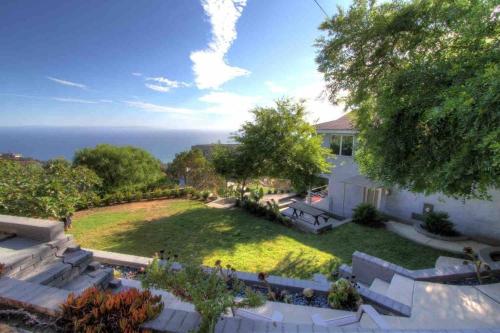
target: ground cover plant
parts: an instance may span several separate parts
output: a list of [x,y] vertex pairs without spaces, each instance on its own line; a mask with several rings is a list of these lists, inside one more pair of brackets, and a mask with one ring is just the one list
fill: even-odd
[[[262,295],[253,291],[242,282],[237,279],[236,275],[230,273],[225,274],[220,266],[220,261],[217,261],[217,268],[208,272],[204,270],[198,265],[186,265],[180,270],[173,270],[173,261],[160,261],[156,257],[151,264],[146,268],[146,273],[142,280],[142,285],[147,288],[165,289],[171,292],[178,297],[185,301],[193,303],[196,311],[201,315],[201,322],[197,332],[204,333],[210,333],[215,331],[215,327],[221,315],[229,309],[253,307],[259,306],[263,304],[265,300]],[[244,291],[244,297],[236,298],[237,294]]]
[[316,272],[329,273],[333,267],[341,263],[350,263],[352,254],[356,250],[368,253],[411,269],[433,267],[436,259],[439,255],[451,255],[412,242],[386,230],[349,223],[334,230],[320,235],[307,234],[252,215],[239,209],[230,210],[209,208],[199,201],[176,199],[133,203],[78,212],[75,216],[71,232],[82,247],[104,250],[150,257],[161,250],[177,254],[181,262],[213,266],[217,259],[230,264],[237,270],[253,272],[263,272],[292,277],[309,278]]
[[61,305],[62,313],[61,317],[57,319],[57,324],[63,332],[86,332],[91,333],[96,332],[125,332],[130,333],[139,332],[141,324],[156,317],[161,311],[163,307],[160,296],[153,296],[148,290],[140,291],[134,288],[122,291],[116,294],[106,291],[99,290],[98,288],[93,287],[84,291],[81,295],[77,296],[70,294],[66,302]]

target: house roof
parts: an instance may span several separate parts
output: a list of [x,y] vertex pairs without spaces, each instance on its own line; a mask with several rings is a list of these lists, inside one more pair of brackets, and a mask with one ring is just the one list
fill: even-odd
[[354,124],[352,120],[351,121],[351,116],[349,112],[341,117],[335,120],[318,124],[316,125],[316,129],[319,130],[355,130]]

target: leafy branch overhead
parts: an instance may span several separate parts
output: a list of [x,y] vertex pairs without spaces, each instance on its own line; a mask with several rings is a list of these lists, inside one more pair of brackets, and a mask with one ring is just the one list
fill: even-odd
[[356,0],[347,11],[339,10],[338,14],[320,26],[326,35],[317,41],[319,70],[324,74],[332,100],[337,102],[343,94],[347,106],[354,110],[356,126],[360,133],[356,157],[362,172],[373,178],[391,185],[398,185],[413,191],[429,193],[439,192],[456,197],[469,198],[474,197],[485,198],[490,187],[500,187],[500,19],[494,10],[498,2],[493,0],[419,0],[379,3],[374,1]]

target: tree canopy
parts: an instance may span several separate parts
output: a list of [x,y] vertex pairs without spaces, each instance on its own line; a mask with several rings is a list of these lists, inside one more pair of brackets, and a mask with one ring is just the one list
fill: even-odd
[[244,150],[242,146],[239,145],[234,147],[217,146],[214,150],[212,157],[212,163],[216,172],[220,175],[226,178],[226,180],[234,180],[238,185],[240,192],[240,197],[242,200],[246,186],[250,180],[259,176],[259,162],[256,158],[256,156],[248,153],[248,151]]
[[167,167],[167,173],[178,180],[183,179],[186,186],[190,186],[199,189],[213,189],[217,188],[221,181],[220,177],[217,176],[212,165],[205,157],[200,149],[193,149],[176,154],[174,159]]
[[142,149],[130,146],[119,147],[107,144],[101,144],[93,148],[85,148],[75,153],[74,164],[77,165],[85,166],[94,171],[102,180],[103,189],[108,192],[124,189],[141,189],[153,184],[161,180],[165,176],[162,170],[160,161],[148,152]]
[[329,171],[330,166],[327,160],[329,153],[328,149],[322,147],[322,138],[316,132],[315,128],[305,120],[306,111],[302,102],[294,102],[289,99],[277,100],[274,107],[258,107],[251,111],[255,120],[244,123],[239,131],[232,137],[239,145],[235,152],[240,156],[237,158],[250,166],[254,175],[289,179],[297,190],[304,190],[314,182],[317,174]]
[[441,192],[447,195],[464,198],[485,198],[490,187],[500,187],[500,20],[495,0],[425,0],[395,1],[378,4],[374,1],[356,0],[346,12],[340,9],[337,15],[321,24],[321,28],[326,34],[317,41],[319,70],[324,74],[332,100],[337,103],[342,97],[347,106],[352,109],[359,134],[356,158],[362,172],[374,179],[414,191],[428,193]]
[[86,167],[80,166],[72,167],[70,163],[64,160],[52,160],[43,165],[36,163],[24,164],[16,161],[0,160],[0,213],[24,216],[61,219],[72,214],[78,206],[93,201],[96,196],[95,190],[99,187],[101,181],[95,173]]

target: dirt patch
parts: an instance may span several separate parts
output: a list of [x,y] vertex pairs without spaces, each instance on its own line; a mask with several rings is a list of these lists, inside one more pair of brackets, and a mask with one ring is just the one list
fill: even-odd
[[145,201],[137,202],[120,204],[104,207],[95,208],[79,211],[74,214],[75,219],[81,218],[91,214],[102,212],[132,212],[140,210],[154,210],[162,208],[179,201],[183,201],[183,199],[164,199],[162,200]]

